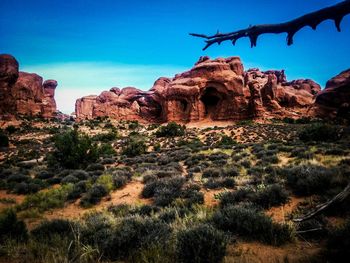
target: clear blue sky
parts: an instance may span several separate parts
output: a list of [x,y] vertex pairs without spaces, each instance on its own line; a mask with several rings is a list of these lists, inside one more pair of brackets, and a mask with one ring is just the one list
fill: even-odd
[[246,68],[257,67],[264,69],[285,69],[288,79],[301,78],[311,78],[323,85],[329,78],[350,67],[350,16],[346,16],[342,23],[342,33],[337,32],[332,21],[323,22],[316,31],[306,28],[295,35],[294,46],[287,47],[284,35],[265,35],[259,38],[257,47],[252,49],[247,39],[239,40],[234,48],[228,43],[202,51],[203,40],[188,36],[188,32],[215,33],[218,29],[223,32],[244,28],[250,24],[269,23],[278,23],[341,1],[321,0],[273,0],[259,1],[255,0],[239,1],[228,0],[220,1],[178,1],[156,0],[135,1],[107,0],[73,0],[69,1],[45,0],[0,0],[0,53],[10,53],[20,61],[21,70],[35,72],[45,77],[58,80],[59,86],[56,91],[58,107],[65,112],[73,112],[75,99],[80,96],[98,93],[114,86],[134,86],[148,90],[159,76],[172,76],[177,73],[190,68],[197,60],[199,56],[206,55],[211,57],[228,56],[240,56]]

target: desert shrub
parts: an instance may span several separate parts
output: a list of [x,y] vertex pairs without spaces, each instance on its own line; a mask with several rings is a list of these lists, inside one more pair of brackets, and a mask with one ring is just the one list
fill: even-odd
[[150,247],[154,245],[158,245],[160,246],[164,245],[170,236],[171,230],[169,226],[163,222],[155,219],[131,217],[123,220],[116,228],[112,234],[106,239],[102,248],[103,254],[110,260],[114,260],[131,258],[142,250]]
[[124,217],[130,214],[131,207],[129,206],[131,205],[126,204],[122,203],[124,204],[120,204],[112,205],[108,207],[108,211],[112,213],[115,217]]
[[338,127],[327,124],[319,123],[315,123],[305,127],[304,129],[299,132],[299,136],[300,140],[305,141],[335,141],[341,138],[341,132],[339,128]]
[[177,145],[180,146],[186,146],[193,150],[197,150],[203,146],[204,145],[199,138],[195,137],[197,138],[195,138],[191,140],[186,141],[184,140],[180,140]]
[[113,184],[115,189],[117,189],[121,188],[126,185],[129,180],[128,177],[124,176],[113,176]]
[[250,168],[251,166],[251,161],[249,160],[241,160],[238,164],[244,167],[245,168]]
[[185,134],[185,130],[184,126],[182,126],[174,122],[169,122],[167,125],[159,127],[155,134],[158,137],[173,137],[182,136]]
[[337,228],[335,228],[330,231],[329,238],[327,242],[326,249],[327,257],[329,261],[327,262],[341,262],[345,259],[350,257],[350,220],[348,219],[345,224]]
[[9,140],[8,136],[0,131],[0,147],[8,147],[9,145]]
[[190,207],[195,204],[204,204],[204,194],[198,190],[189,188],[182,192],[181,197],[185,199],[185,203],[184,204],[188,207]]
[[235,177],[239,175],[239,172],[237,168],[233,166],[229,167],[227,167],[223,169],[222,168],[222,173],[220,174],[224,177]]
[[16,132],[17,130],[18,129],[14,126],[12,125],[8,125],[10,126],[6,127],[5,131],[9,134],[12,134]]
[[128,157],[132,157],[140,155],[146,153],[147,146],[146,146],[145,142],[141,140],[131,139],[130,139],[126,146],[124,148],[122,152],[122,154],[128,156]]
[[221,171],[222,173],[221,169],[215,168],[208,168],[204,170],[202,176],[204,178],[216,178],[221,176]]
[[220,197],[220,207],[224,207],[237,204],[241,202],[250,202],[255,199],[255,193],[252,189],[248,188],[242,188],[236,191],[228,191],[223,193]]
[[90,174],[83,170],[75,170],[73,171],[69,174],[79,179],[80,180],[87,180],[90,176],[88,175]]
[[128,128],[131,130],[133,130],[137,129],[140,125],[138,121],[136,120],[137,121],[132,121],[128,124]]
[[180,231],[177,235],[176,248],[176,253],[178,262],[189,263],[217,263],[222,262],[225,255],[227,243],[227,239],[224,234],[213,227],[209,225],[203,224],[198,226]]
[[237,142],[231,137],[226,135],[222,135],[220,141],[219,140],[216,144],[217,147],[230,147],[234,146]]
[[292,150],[291,149],[290,156],[292,157],[296,157],[300,159],[312,159],[314,156],[315,155],[306,148],[302,147],[297,147]]
[[50,172],[46,171],[42,171],[36,175],[36,178],[43,180],[48,179],[54,176],[54,174]]
[[160,210],[159,207],[152,205],[140,205],[142,206],[138,206],[130,210],[130,214],[133,215],[146,216],[150,216],[155,213],[156,213]]
[[88,165],[86,169],[84,170],[89,171],[104,171],[105,169],[105,168],[102,164],[98,163],[96,163]]
[[73,189],[73,185],[72,184],[68,184],[62,186],[58,188],[50,189],[47,191],[41,191],[31,195],[27,195],[24,200],[19,206],[18,209],[23,210],[31,208],[36,208],[41,212],[45,211],[49,209],[54,208],[63,207],[64,203],[67,199],[67,197],[69,193]]
[[9,183],[16,182],[14,183],[27,182],[31,180],[30,176],[20,173],[18,173],[10,175],[7,179],[7,183]]
[[81,197],[81,195],[87,191],[87,182],[85,181],[81,181],[75,184],[74,185],[72,191],[69,192],[67,198],[67,200],[74,200]]
[[234,188],[235,184],[235,182],[234,178],[226,177],[228,178],[210,178],[203,184],[204,186],[205,187],[209,189],[216,189],[224,187],[229,188]]
[[41,242],[54,240],[55,237],[58,236],[70,238],[73,238],[73,232],[76,227],[76,224],[68,220],[64,219],[54,219],[52,220],[43,222],[31,231],[30,233],[32,237]]
[[94,184],[81,199],[80,204],[84,207],[90,207],[88,206],[94,205],[100,202],[102,198],[108,194],[108,190],[107,190],[106,186],[99,184]]
[[13,193],[18,194],[24,194],[22,195],[28,194],[32,194],[37,192],[43,187],[40,185],[32,182],[28,183],[22,182],[21,183],[17,183],[13,188]]
[[260,206],[264,208],[269,208],[273,206],[278,206],[284,204],[288,202],[289,198],[288,192],[281,186],[277,184],[273,184],[268,186],[264,189],[258,192],[256,198],[254,198],[253,202]]
[[94,135],[92,138],[94,141],[109,142],[114,140],[117,139],[118,134],[116,132],[110,131],[107,133],[102,133]]
[[28,235],[27,229],[25,223],[22,221],[18,220],[15,211],[11,209],[7,210],[3,210],[0,214],[0,245],[8,239],[14,239],[18,241],[24,241],[27,239]]
[[112,156],[116,154],[116,152],[112,145],[108,143],[103,143],[99,146],[98,150],[98,154],[101,156]]
[[247,239],[256,240],[265,243],[275,245],[281,245],[292,240],[292,233],[289,227],[290,226],[274,223],[270,217],[266,216],[263,212],[259,211],[252,207],[236,206],[228,206],[219,210],[214,214],[212,219],[216,227],[225,231],[229,231],[233,234],[236,234]]
[[72,175],[69,175],[65,177],[61,180],[62,185],[63,184],[73,183],[73,184],[78,182],[79,180],[78,178]]
[[155,198],[154,203],[159,206],[165,206],[169,205],[172,201],[179,197],[180,197],[182,187],[185,182],[185,178],[179,177],[175,177],[173,178],[164,178],[157,180],[148,182],[144,187],[141,194],[144,198],[148,198],[153,197]]
[[78,168],[84,168],[91,163],[95,163],[99,156],[99,149],[97,145],[93,143],[91,138],[87,134],[79,133],[77,129],[75,129],[55,136],[53,138],[55,146],[55,150],[49,155],[48,159],[50,165],[55,165],[57,164],[65,168],[77,169]]
[[286,176],[287,180],[287,185],[292,189],[294,193],[300,196],[308,196],[314,194],[321,194],[325,192],[330,186],[331,179],[335,172],[331,169],[320,166],[314,165],[299,165],[301,166],[287,167],[278,172],[282,173],[281,174]]

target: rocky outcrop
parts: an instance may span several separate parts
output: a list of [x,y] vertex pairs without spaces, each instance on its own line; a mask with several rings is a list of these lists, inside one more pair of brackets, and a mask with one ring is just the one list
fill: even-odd
[[346,119],[350,120],[350,69],[349,69],[342,72],[328,81],[324,90],[323,90],[317,95],[315,103],[312,109],[311,114],[322,118],[339,118]]
[[57,82],[54,80],[46,80],[43,84],[43,79],[38,75],[33,73],[19,72],[19,68],[17,60],[10,55],[0,55],[0,119],[12,119],[18,116],[40,116],[45,118],[49,118],[53,117],[56,111],[56,103],[54,98],[55,90],[57,86]]
[[205,119],[214,120],[237,120],[258,117],[266,118],[275,117],[296,117],[306,115],[309,108],[314,102],[315,96],[320,90],[320,86],[311,80],[299,80],[287,82],[284,71],[261,71],[257,69],[252,69],[245,71],[239,57],[220,58],[212,60],[208,57],[201,57],[191,70],[178,74],[173,78],[159,78],[148,92],[143,91],[133,88],[120,89],[116,88],[103,92],[97,96],[89,96],[76,100],[76,115],[78,120],[94,118],[100,116],[108,116],[115,119],[152,121],[161,122],[176,121],[183,122],[200,121]]

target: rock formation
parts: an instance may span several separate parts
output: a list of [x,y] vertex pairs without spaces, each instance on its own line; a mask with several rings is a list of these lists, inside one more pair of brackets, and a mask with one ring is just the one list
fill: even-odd
[[310,114],[318,117],[325,118],[336,118],[336,117],[350,120],[350,69],[349,69],[342,72],[328,81],[324,90],[323,90],[317,95],[315,103]]
[[38,75],[33,73],[19,72],[19,66],[17,60],[10,55],[3,54],[5,55],[0,55],[0,119],[6,120],[15,118],[17,116],[38,116],[46,118],[50,118],[53,117],[56,111],[56,103],[54,97],[54,95],[57,84],[56,80],[46,80],[43,84],[43,79]]
[[109,91],[102,92],[99,96],[89,96],[76,100],[76,115],[78,120],[94,118],[100,116],[108,116],[115,119],[161,122],[175,121],[186,122],[207,120],[238,120],[257,117],[265,118],[274,117],[298,117],[306,115],[309,108],[314,102],[316,94],[320,92],[320,86],[311,80],[299,80],[287,82],[284,71],[261,71],[257,69],[251,69],[245,72],[239,57],[220,58],[212,60],[208,57],[201,57],[191,70],[178,74],[173,78],[159,78],[148,92],[129,87],[123,89],[113,88]]

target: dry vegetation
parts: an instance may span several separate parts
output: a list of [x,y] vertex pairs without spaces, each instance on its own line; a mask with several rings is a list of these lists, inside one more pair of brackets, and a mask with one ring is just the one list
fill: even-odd
[[260,124],[249,121],[227,124],[223,127],[183,126],[172,123],[165,126],[153,125],[143,125],[137,122],[115,122],[104,118],[79,123],[36,120],[24,120],[19,127],[10,126],[0,132],[1,147],[0,174],[0,262],[336,262],[349,254],[350,223],[349,218],[349,200],[308,220],[296,224],[293,220],[311,211],[340,192],[350,182],[350,150],[349,127],[304,120],[292,123],[288,120],[274,120],[267,124]]

